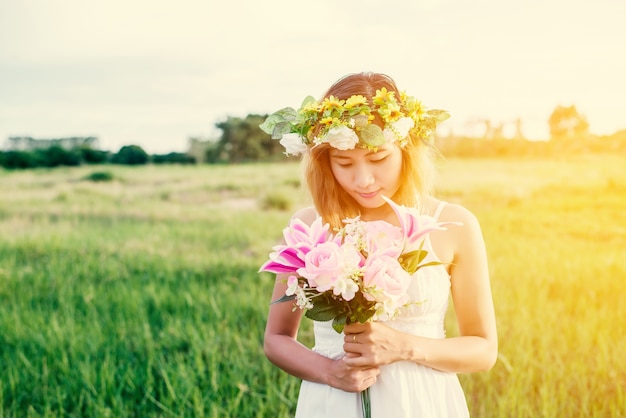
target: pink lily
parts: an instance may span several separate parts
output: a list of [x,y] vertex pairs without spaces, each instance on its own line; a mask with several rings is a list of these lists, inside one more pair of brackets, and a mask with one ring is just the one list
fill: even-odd
[[446,225],[454,224],[459,225],[459,222],[440,222],[428,215],[420,214],[416,208],[410,208],[397,204],[387,197],[383,196],[383,198],[393,209],[398,219],[405,238],[405,252],[415,250],[419,248],[423,239],[428,234],[436,230],[445,230]]
[[322,223],[321,218],[317,218],[310,226],[299,219],[292,219],[289,226],[284,229],[283,233],[285,244],[275,246],[269,256],[269,260],[260,267],[259,271],[266,271],[276,273],[293,273],[305,266],[305,258],[306,254],[319,244],[328,241],[331,237],[328,231],[330,226]]

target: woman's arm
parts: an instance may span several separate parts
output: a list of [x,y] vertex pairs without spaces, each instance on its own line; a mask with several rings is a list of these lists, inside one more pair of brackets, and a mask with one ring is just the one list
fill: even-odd
[[459,328],[459,337],[436,339],[417,336],[400,332],[381,323],[355,324],[346,327],[345,351],[356,355],[345,360],[351,365],[360,366],[369,364],[381,365],[403,360],[416,362],[439,370],[458,373],[489,370],[496,362],[498,346],[495,316],[489,280],[489,276],[485,246],[480,226],[474,215],[460,206],[450,204],[446,209],[446,220],[456,220],[462,222],[463,226],[449,227],[442,236],[453,249],[454,256],[450,270],[452,285],[451,292]]
[[[375,383],[379,371],[378,367],[370,365],[362,366],[350,366],[342,359],[332,360],[314,352],[297,341],[297,333],[302,316],[302,310],[293,311],[293,303],[287,302],[271,304],[265,331],[264,346],[265,354],[271,362],[288,373],[299,378],[310,381],[329,385],[350,392],[359,392]],[[278,275],[271,300],[276,300],[283,296],[287,286],[284,282],[285,277]]]

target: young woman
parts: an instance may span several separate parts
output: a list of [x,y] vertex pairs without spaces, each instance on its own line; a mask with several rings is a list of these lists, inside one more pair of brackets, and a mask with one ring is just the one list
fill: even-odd
[[[270,306],[265,334],[264,349],[269,360],[288,373],[303,380],[297,406],[296,417],[361,417],[358,393],[369,387],[372,417],[461,417],[469,415],[465,398],[456,374],[488,370],[494,365],[497,355],[497,331],[489,279],[486,252],[480,226],[475,216],[462,206],[441,201],[431,195],[432,169],[432,136],[442,113],[425,111],[417,99],[400,92],[391,78],[383,74],[359,73],[345,76],[332,85],[320,101],[307,101],[299,110],[291,131],[278,135],[289,154],[302,153],[306,179],[315,206],[298,211],[292,216],[310,224],[318,217],[335,228],[341,227],[343,219],[359,216],[363,221],[382,220],[398,225],[397,217],[383,195],[405,206],[411,206],[442,221],[457,222],[443,230],[430,233],[424,243],[430,260],[439,260],[441,264],[420,269],[415,274],[409,289],[410,298],[421,303],[410,305],[392,320],[348,324],[340,335],[332,327],[330,322],[314,322],[315,347],[310,349],[296,341],[303,310],[293,310],[293,303],[275,303]],[[459,336],[445,337],[444,324],[450,293],[458,322]],[[278,300],[287,290],[286,277],[279,273],[271,300]]]

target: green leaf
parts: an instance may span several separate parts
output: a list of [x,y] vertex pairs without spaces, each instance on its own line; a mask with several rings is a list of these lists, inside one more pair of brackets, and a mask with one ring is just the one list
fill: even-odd
[[276,115],[281,116],[284,120],[289,121],[294,121],[299,113],[294,109],[290,107],[286,107],[286,108],[281,109],[273,113],[273,115]]
[[399,262],[404,269],[406,271],[412,274],[420,268],[420,264],[428,254],[426,250],[419,249],[401,255],[398,259]]
[[292,131],[292,126],[289,122],[283,121],[278,123],[274,126],[274,127],[271,134],[272,135],[272,139],[281,139],[284,134],[289,133]]
[[332,327],[337,333],[341,333],[343,330],[346,324],[347,320],[347,314],[344,312],[339,315],[333,319]]
[[357,310],[356,314],[356,322],[362,323],[366,323],[367,322],[372,318],[375,313],[375,311],[372,306],[371,306],[366,309],[361,309]]
[[373,147],[377,147],[385,144],[385,140],[382,129],[378,126],[374,124],[369,124],[362,127],[359,131],[360,137],[363,142],[368,146]]
[[335,318],[341,311],[341,307],[333,299],[328,297],[324,295],[320,295],[320,297],[315,299],[313,308],[306,311],[305,316],[313,320],[324,322]]
[[273,304],[280,303],[294,300],[297,297],[294,295],[283,295],[282,297],[270,303]]
[[[291,131],[291,121],[295,120],[297,116],[297,112],[293,108],[287,107],[268,115],[264,122],[259,125],[259,128],[268,134],[272,135],[272,139],[280,139],[283,133],[287,133]],[[276,128],[277,124],[282,126],[279,130],[281,136],[275,137]],[[286,130],[285,125],[289,126],[289,130]]]
[[312,96],[308,95],[303,101],[300,108],[303,108],[311,103],[316,102],[316,99]]
[[419,265],[417,269],[419,270],[420,269],[424,267],[440,265],[444,264],[443,263],[438,261],[434,261]]
[[283,118],[277,115],[273,114],[267,117],[264,122],[259,125],[259,128],[265,132],[266,133],[271,135],[273,131],[275,124],[282,120]]
[[425,112],[432,117],[438,121],[436,122],[442,122],[450,118],[450,114],[447,111],[438,109],[432,109]]

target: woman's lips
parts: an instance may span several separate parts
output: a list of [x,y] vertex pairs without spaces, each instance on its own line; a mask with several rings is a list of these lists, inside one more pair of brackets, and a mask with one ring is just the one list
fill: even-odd
[[365,199],[370,199],[374,197],[378,194],[378,191],[373,191],[375,192],[363,193],[358,193],[360,197],[361,197]]

